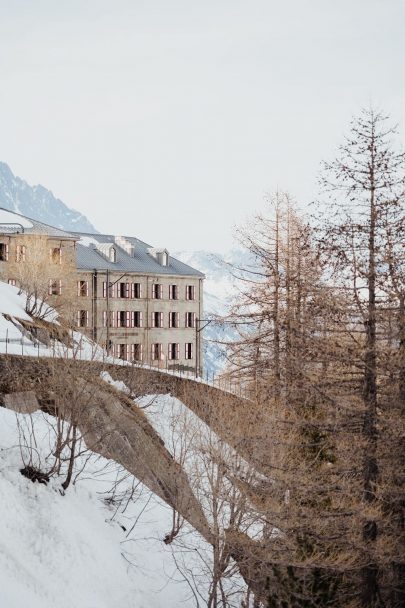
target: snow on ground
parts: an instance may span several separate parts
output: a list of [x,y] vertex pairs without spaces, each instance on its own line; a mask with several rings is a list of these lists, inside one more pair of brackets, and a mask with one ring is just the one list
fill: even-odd
[[[32,338],[19,323],[18,319],[29,321],[33,320],[25,311],[25,295],[19,292],[18,288],[0,281],[0,353],[4,353],[31,356],[62,357],[104,361],[112,363],[117,361],[111,357],[107,357],[105,351],[79,332],[71,332],[73,346],[69,348],[60,342],[52,340],[48,346]],[[47,321],[57,323],[57,313],[50,309],[50,313],[47,317]],[[14,322],[5,318],[4,314],[13,317]]]
[[[35,608],[153,608],[191,607],[196,605],[188,584],[178,570],[172,557],[173,545],[166,546],[162,540],[172,527],[172,510],[114,462],[91,454],[85,469],[74,485],[68,488],[65,495],[61,495],[61,478],[52,478],[48,485],[33,483],[18,472],[22,465],[17,424],[17,414],[0,407],[0,519],[3,525],[0,540],[0,606],[6,608],[19,608],[26,605]],[[53,418],[37,412],[33,417],[18,415],[20,427],[34,425],[38,448],[44,463],[49,444],[49,427]],[[198,575],[194,554],[189,550],[189,555],[181,553],[181,564]],[[183,532],[197,547],[205,544],[197,533],[189,529]],[[121,479],[115,490],[115,497],[108,506],[105,499],[112,496],[111,488]],[[199,583],[201,593],[206,593],[206,583],[202,579]],[[135,486],[134,500],[128,500],[130,492]],[[84,455],[77,469],[84,463]]]

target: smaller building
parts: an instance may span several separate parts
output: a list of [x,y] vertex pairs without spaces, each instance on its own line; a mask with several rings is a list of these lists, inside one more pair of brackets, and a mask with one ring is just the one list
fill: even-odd
[[30,298],[33,306],[39,301],[48,302],[66,318],[73,319],[73,313],[76,308],[75,287],[77,281],[75,236],[59,229],[2,208],[0,208],[0,278],[4,281],[22,288]]

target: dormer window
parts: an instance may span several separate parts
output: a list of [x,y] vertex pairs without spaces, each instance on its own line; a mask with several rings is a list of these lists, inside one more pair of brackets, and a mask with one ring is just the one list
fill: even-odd
[[114,263],[117,261],[117,253],[116,249],[112,243],[97,243],[96,248],[101,255],[102,255],[111,262]]
[[154,248],[150,248],[148,251],[151,256],[154,257],[157,262],[162,266],[168,266],[169,264],[169,252],[165,249]]

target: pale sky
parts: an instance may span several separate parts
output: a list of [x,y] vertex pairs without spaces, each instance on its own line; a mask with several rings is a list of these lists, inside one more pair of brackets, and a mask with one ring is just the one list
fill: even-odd
[[31,184],[41,183],[70,206],[84,213],[101,232],[132,235],[169,250],[202,249],[220,251],[232,246],[232,227],[263,206],[263,195],[278,188],[290,190],[304,208],[317,194],[317,176],[321,159],[330,158],[342,138],[352,115],[371,103],[391,114],[405,143],[405,0],[183,0],[0,0],[0,159]]

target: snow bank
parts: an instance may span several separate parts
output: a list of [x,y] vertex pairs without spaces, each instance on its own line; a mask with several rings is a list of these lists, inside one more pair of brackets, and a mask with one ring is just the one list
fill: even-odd
[[[117,464],[91,453],[84,456],[90,458],[84,471],[73,486],[69,487],[64,497],[60,492],[60,480],[53,479],[47,486],[32,482],[20,474],[21,460],[16,414],[0,407],[0,519],[2,523],[0,542],[0,606],[7,608],[19,608],[26,605],[32,608],[151,608],[195,606],[188,584],[177,569],[172,557],[173,546],[165,546],[162,540],[171,528],[173,511]],[[44,456],[49,448],[49,427],[52,417],[38,413],[33,417],[18,415],[20,425],[34,423],[38,449]],[[200,547],[203,542],[198,534],[189,529],[188,533]],[[192,570],[194,555],[187,557],[187,567]],[[134,500],[127,500],[132,491]],[[207,592],[202,583],[201,592]],[[115,496],[111,491],[115,485]]]

